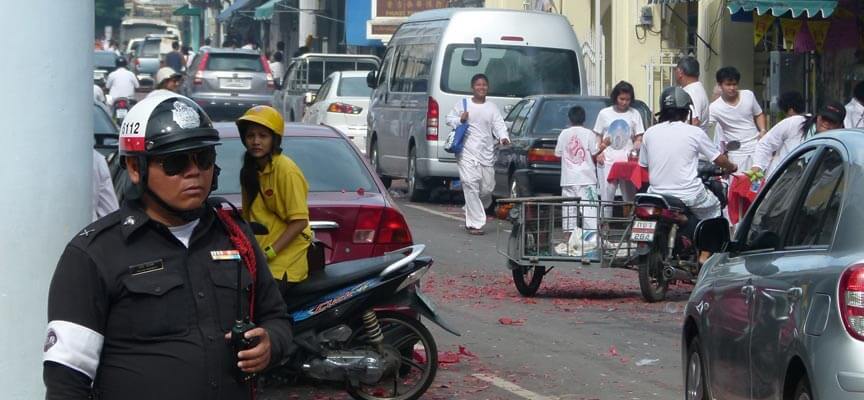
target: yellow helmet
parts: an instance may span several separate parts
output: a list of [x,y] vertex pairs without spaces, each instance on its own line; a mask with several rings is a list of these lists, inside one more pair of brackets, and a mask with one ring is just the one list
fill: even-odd
[[284,132],[284,119],[278,111],[272,107],[260,105],[251,108],[244,113],[236,122],[242,137],[245,130],[246,123],[251,122],[261,125],[268,128],[277,135],[283,136]]

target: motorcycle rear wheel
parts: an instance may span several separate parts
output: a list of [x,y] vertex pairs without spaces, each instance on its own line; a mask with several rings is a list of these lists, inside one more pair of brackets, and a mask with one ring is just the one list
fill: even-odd
[[[395,375],[384,379],[377,385],[370,385],[360,384],[357,388],[348,384],[347,391],[354,399],[369,400],[387,399],[398,400],[415,400],[420,398],[434,381],[438,366],[438,357],[437,346],[433,336],[423,324],[415,318],[398,312],[376,312],[384,337],[384,344],[392,346],[400,351],[402,364]],[[360,332],[351,342],[351,347],[360,347],[369,346],[366,332]],[[407,372],[405,366],[411,367]]]
[[527,297],[533,297],[539,289],[546,271],[546,266],[518,266],[510,260],[514,284],[521,295]]
[[641,293],[644,300],[650,303],[661,301],[665,298],[669,283],[662,277],[663,263],[662,248],[655,243],[652,247],[649,254],[640,257],[638,274]]

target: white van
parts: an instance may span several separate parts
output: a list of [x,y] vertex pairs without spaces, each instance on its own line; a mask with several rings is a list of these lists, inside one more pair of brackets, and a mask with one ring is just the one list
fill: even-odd
[[502,116],[523,97],[536,94],[585,94],[583,62],[579,42],[568,20],[562,15],[548,13],[495,9],[472,8],[468,9],[440,9],[416,13],[400,26],[389,43],[380,69],[369,74],[366,81],[373,89],[368,114],[367,155],[382,178],[388,185],[391,178],[407,178],[411,201],[422,201],[435,186],[453,183],[459,177],[454,155],[443,151],[443,144],[450,130],[445,121],[447,115],[457,102],[472,95],[470,80],[473,75],[484,72],[490,80],[488,99],[500,107]]

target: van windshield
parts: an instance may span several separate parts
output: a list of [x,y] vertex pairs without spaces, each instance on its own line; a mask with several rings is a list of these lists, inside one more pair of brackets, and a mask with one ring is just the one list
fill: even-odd
[[576,53],[572,50],[518,46],[501,46],[495,45],[481,46],[482,58],[477,66],[462,65],[462,56],[465,50],[473,48],[470,44],[449,45],[445,54],[441,85],[445,92],[461,94],[471,94],[470,80],[473,75],[483,72],[489,79],[489,96],[508,97],[523,97],[536,94],[580,94],[579,69]]

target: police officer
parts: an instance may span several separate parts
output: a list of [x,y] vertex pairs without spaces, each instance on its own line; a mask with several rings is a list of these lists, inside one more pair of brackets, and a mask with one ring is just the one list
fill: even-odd
[[[201,108],[185,96],[146,98],[131,109],[121,128],[119,150],[134,186],[130,198],[119,210],[91,224],[74,237],[61,256],[50,287],[43,373],[48,399],[248,399],[251,394],[248,382],[237,378],[238,369],[251,374],[281,363],[292,350],[290,324],[285,306],[251,230],[237,217],[221,210],[214,202],[204,202],[215,185],[215,149],[220,137]],[[254,344],[236,354],[225,340],[238,315],[250,316],[257,326],[245,334]],[[238,267],[241,272],[241,301],[238,307]]]

